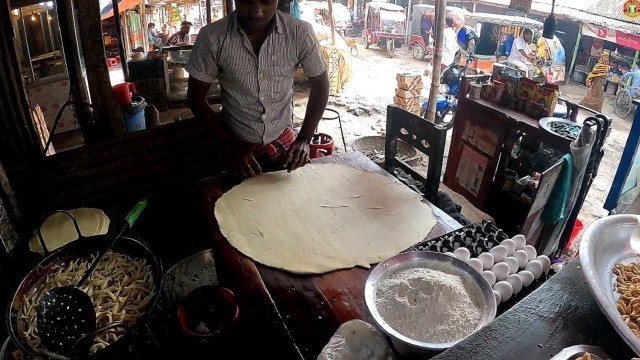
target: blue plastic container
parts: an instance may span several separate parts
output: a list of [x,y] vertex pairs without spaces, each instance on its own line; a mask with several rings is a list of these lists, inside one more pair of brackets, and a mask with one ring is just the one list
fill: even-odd
[[146,128],[145,115],[146,102],[144,98],[137,96],[132,96],[132,105],[128,109],[124,110],[123,114],[125,126],[127,132],[133,132],[147,129]]

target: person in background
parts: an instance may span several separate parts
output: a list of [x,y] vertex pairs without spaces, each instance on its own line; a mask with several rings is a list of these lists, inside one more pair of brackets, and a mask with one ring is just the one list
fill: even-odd
[[622,79],[623,83],[626,83],[630,78],[631,80],[631,90],[634,97],[635,98],[636,98],[640,97],[640,68],[636,65],[635,65],[632,70],[623,75]]
[[591,72],[587,77],[586,84],[589,88],[579,104],[598,112],[601,112],[604,100],[604,81],[606,76],[609,71],[609,51],[603,51],[601,55],[600,59]]
[[155,23],[150,23],[149,22],[147,31],[148,35],[148,39],[149,45],[153,47],[154,49],[159,48],[163,46],[163,40],[159,37],[156,29],[155,28]]
[[[220,148],[221,159],[228,170],[237,177],[253,177],[270,170],[284,170],[293,171],[309,163],[310,143],[327,104],[329,93],[329,81],[326,69],[312,25],[277,10],[277,1],[236,1],[237,9],[220,21],[207,25],[201,29],[185,69],[190,73],[188,84],[188,103],[196,118],[207,120],[213,131]],[[293,129],[293,87],[294,71],[299,63],[310,82],[310,94],[303,123],[297,136]],[[220,84],[223,109],[222,115],[215,114],[205,98],[215,78]]]
[[507,60],[515,65],[520,69],[524,71],[528,74],[530,69],[533,65],[534,60],[535,62],[535,57],[531,50],[529,46],[532,40],[533,34],[532,30],[527,28],[523,30],[522,35],[515,38],[508,57]]
[[430,47],[430,38],[432,30],[432,20],[428,13],[422,13],[421,22],[420,24],[421,28],[421,35],[424,41],[426,47]]
[[442,56],[441,69],[443,72],[445,68],[453,63],[456,55],[460,48],[458,42],[456,31],[454,29],[454,23],[453,18],[447,16],[446,21],[446,26],[443,32],[443,45]]
[[[617,77],[619,78],[623,76],[623,71],[619,68],[619,64],[616,62],[612,62],[611,67],[607,75],[604,86],[604,92],[606,92],[608,87],[610,78]],[[616,83],[614,83],[615,89],[614,94],[618,92],[617,91],[619,85]]]
[[167,45],[176,45],[180,43],[185,43],[190,42],[190,38],[189,34],[192,24],[192,23],[187,21],[183,21],[181,25],[180,31],[179,31],[171,36],[167,41]]

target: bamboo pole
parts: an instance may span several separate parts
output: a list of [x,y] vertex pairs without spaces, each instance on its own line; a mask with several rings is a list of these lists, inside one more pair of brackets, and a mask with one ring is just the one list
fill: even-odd
[[578,50],[582,35],[582,31],[583,25],[581,22],[576,42],[574,48],[572,59],[569,70],[568,76],[572,76],[572,74],[574,70],[575,64],[577,57]]
[[127,54],[124,47],[124,41],[121,21],[119,9],[119,0],[112,0],[112,5],[114,16],[114,22],[116,26],[116,33],[118,40],[118,45],[121,61],[121,66],[125,83],[129,78],[127,63]]
[[331,33],[331,44],[334,45],[335,45],[335,35],[334,22],[332,8],[332,0],[328,0],[328,9],[330,25]]
[[435,49],[433,59],[433,64],[431,88],[429,96],[429,100],[426,119],[431,122],[435,122],[436,108],[438,91],[440,86],[443,43],[443,34],[445,26],[446,8],[446,0],[437,0],[436,7],[436,14]]
[[206,14],[206,23],[209,24],[210,24],[212,19],[211,14],[211,0],[205,0]]

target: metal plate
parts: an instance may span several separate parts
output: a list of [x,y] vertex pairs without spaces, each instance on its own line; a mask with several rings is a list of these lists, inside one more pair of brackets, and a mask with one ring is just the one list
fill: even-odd
[[580,247],[580,256],[581,266],[589,287],[599,306],[614,328],[635,353],[640,355],[640,339],[636,337],[623,321],[616,307],[616,302],[619,296],[615,289],[615,276],[613,272],[614,266],[620,262],[627,264],[634,262],[640,263],[640,219],[639,215],[613,215],[598,220],[588,227],[583,235]]
[[590,354],[593,360],[606,360],[612,358],[604,352],[601,348],[595,346],[585,345],[576,345],[564,349],[550,360],[574,360],[582,356],[586,353]]
[[474,332],[486,325],[494,319],[496,314],[496,301],[491,287],[487,280],[477,271],[466,263],[453,257],[439,253],[426,251],[416,251],[403,253],[390,258],[380,263],[372,270],[367,279],[365,287],[365,300],[368,310],[377,326],[385,333],[390,336],[397,351],[404,354],[419,351],[438,351],[446,349],[456,344],[464,338],[448,343],[428,343],[411,339],[394,330],[382,317],[379,313],[376,306],[376,299],[377,285],[382,281],[398,271],[411,268],[427,268],[441,271],[457,275],[473,284],[477,285],[484,301],[482,318]]
[[[540,119],[539,123],[542,128],[548,132],[564,139],[572,141],[576,139],[574,138],[567,137],[554,132],[551,128],[551,123],[563,123],[572,125],[580,128],[583,126],[572,121],[560,118],[548,117],[544,118]],[[579,132],[578,135],[579,137]]]

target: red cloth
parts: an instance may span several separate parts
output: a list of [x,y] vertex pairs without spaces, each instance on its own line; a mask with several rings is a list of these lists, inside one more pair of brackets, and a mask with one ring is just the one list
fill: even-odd
[[268,144],[260,147],[255,150],[255,153],[261,157],[265,157],[272,161],[277,161],[284,156],[285,156],[288,150],[291,145],[295,140],[295,135],[293,130],[291,127],[287,127],[283,133],[275,140]]

